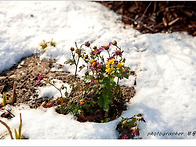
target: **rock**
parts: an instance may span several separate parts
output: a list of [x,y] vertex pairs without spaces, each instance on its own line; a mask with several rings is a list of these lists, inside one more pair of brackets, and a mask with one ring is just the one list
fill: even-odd
[[16,76],[17,75],[12,75],[8,77],[10,78],[14,78],[15,80]]
[[4,80],[8,77],[5,76],[0,76],[0,80]]

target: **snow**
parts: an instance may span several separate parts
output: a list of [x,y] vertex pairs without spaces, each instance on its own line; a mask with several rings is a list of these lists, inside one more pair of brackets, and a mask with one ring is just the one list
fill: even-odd
[[[43,87],[39,87],[37,91],[37,94],[38,92],[40,99],[42,96],[42,98],[46,97],[45,98],[49,97],[53,97],[55,99],[61,96],[61,94],[62,93],[63,94],[67,91],[69,93],[71,92],[71,88],[69,84],[65,83],[64,83],[61,81],[56,79],[52,79],[51,83],[52,82],[56,82],[55,83],[54,85],[59,89],[60,89],[62,85],[67,88],[63,89],[62,90],[61,88],[61,93],[53,86],[48,84],[47,86]],[[43,80],[40,82],[44,82]]]
[[[191,36],[186,33],[180,33],[164,34],[160,33],[154,34],[142,34],[128,26],[125,27],[120,21],[120,16],[111,11],[98,3],[92,2],[59,1],[54,2],[50,1],[30,1],[26,2],[12,1],[6,2],[1,0],[0,21],[0,72],[9,68],[18,62],[22,58],[40,52],[40,44],[43,40],[48,41],[52,39],[57,43],[57,47],[50,47],[41,55],[40,59],[44,60],[56,58],[58,63],[62,64],[71,57],[69,48],[73,46],[76,41],[79,45],[89,40],[94,45],[100,46],[105,45],[114,40],[118,41],[118,45],[124,49],[124,56],[127,60],[125,65],[136,71],[137,77],[136,95],[128,104],[128,110],[122,113],[122,117],[130,117],[138,113],[143,113],[146,123],[140,123],[141,133],[142,139],[195,139],[194,135],[186,135],[189,131],[193,132],[196,131],[196,110],[195,108],[196,102],[195,98],[196,94],[196,38]],[[13,129],[18,127],[19,123],[19,113],[22,113],[23,125],[23,133],[27,135],[31,139],[116,139],[119,135],[115,129],[117,123],[122,119],[119,118],[113,121],[101,124],[89,122],[83,123],[77,122],[71,114],[65,115],[60,115],[55,112],[55,108],[51,108],[31,109],[26,106],[21,104],[22,106],[12,107],[13,113],[17,116],[9,120],[2,118]],[[55,88],[48,87],[38,89],[40,97],[47,96],[58,96]],[[163,132],[161,133],[183,132],[183,135],[147,135],[152,132]],[[120,85],[133,86],[133,79],[131,76],[129,80],[120,81]],[[66,64],[63,70],[69,71],[74,75],[74,68]],[[0,134],[4,133],[7,129],[0,124]],[[78,74],[81,77],[84,71]],[[10,139],[8,134],[5,139]],[[56,67],[51,70],[58,70]]]

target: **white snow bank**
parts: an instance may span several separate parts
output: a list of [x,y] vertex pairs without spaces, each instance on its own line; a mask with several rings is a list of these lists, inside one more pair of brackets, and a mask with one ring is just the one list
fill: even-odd
[[[56,112],[54,107],[46,109],[46,108],[35,109],[31,109],[28,107],[24,105],[21,106],[15,107],[14,106],[12,112],[17,115],[16,116],[10,120],[6,120],[4,117],[2,120],[7,122],[11,129],[18,128],[19,124],[19,113],[23,114],[22,115],[23,126],[22,129],[23,134],[30,137],[30,139],[88,139],[109,139],[116,138],[117,134],[117,133],[114,128],[116,127],[117,120],[116,120],[112,122],[100,124],[101,123],[92,123],[88,122],[84,123],[81,123],[75,120],[73,116],[69,114],[65,115],[59,114]],[[1,125],[1,127],[0,134],[7,131],[5,127]],[[6,139],[10,139],[10,136],[7,136]]]

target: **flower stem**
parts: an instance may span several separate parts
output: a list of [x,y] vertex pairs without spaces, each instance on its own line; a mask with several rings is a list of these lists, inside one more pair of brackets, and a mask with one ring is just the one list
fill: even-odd
[[80,56],[79,58],[78,56],[78,59],[75,65],[76,65],[75,75],[75,79],[76,78],[78,66]]
[[109,51],[107,49],[107,52],[109,56],[109,59],[111,57]]
[[118,76],[117,83],[117,87],[119,84],[119,78]]
[[61,90],[55,86],[55,85],[50,82],[49,83],[49,84],[56,88],[60,93],[62,98],[63,98],[63,96]]

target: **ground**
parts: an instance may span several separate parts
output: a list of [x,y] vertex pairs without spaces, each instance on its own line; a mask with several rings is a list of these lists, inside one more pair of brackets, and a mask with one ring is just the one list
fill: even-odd
[[[47,60],[41,61],[39,56],[37,55],[32,55],[32,56],[22,59],[19,63],[15,65],[9,70],[3,71],[0,75],[0,91],[1,93],[5,92],[10,100],[13,96],[14,83],[16,83],[15,95],[14,96],[16,100],[17,103],[22,103],[26,104],[30,106],[30,108],[38,108],[44,102],[46,105],[51,103],[54,101],[52,97],[39,97],[38,91],[38,87],[42,87],[47,85],[44,83],[39,83],[37,82],[38,76],[42,74],[53,79],[61,80],[63,83],[67,83],[70,84],[74,82],[76,82],[74,76],[67,72],[55,71],[51,71],[52,66],[53,68],[56,60]],[[112,121],[118,115],[120,116],[123,110],[126,110],[126,102],[129,102],[130,99],[133,98],[136,92],[134,87],[131,87],[121,86],[122,95],[122,99],[111,107],[113,108],[110,112],[111,117],[113,116]],[[76,80],[79,84],[80,82],[80,78],[77,78]],[[55,100],[55,105],[57,105],[57,103]],[[79,119],[79,121],[84,121],[81,119]],[[134,74],[134,72],[131,73]],[[60,69],[60,64],[59,67]],[[132,75],[135,76],[137,75]]]

